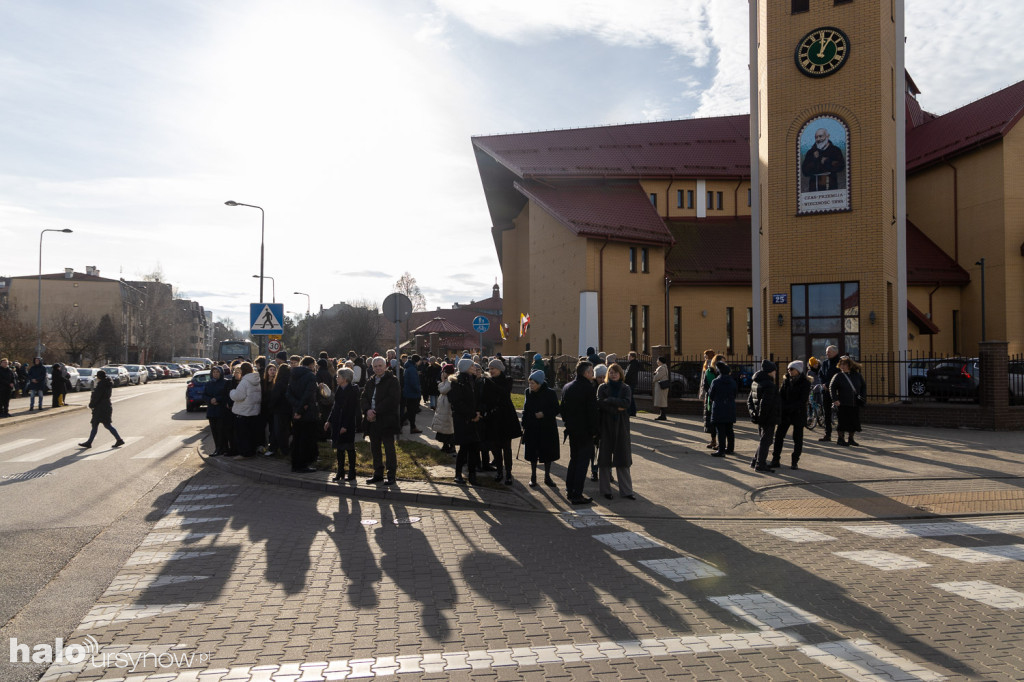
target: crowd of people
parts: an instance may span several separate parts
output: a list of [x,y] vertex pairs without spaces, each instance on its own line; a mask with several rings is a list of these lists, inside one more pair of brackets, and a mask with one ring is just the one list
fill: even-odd
[[41,357],[35,357],[30,365],[11,361],[7,358],[0,359],[0,418],[10,417],[9,406],[11,400],[19,395],[28,395],[30,399],[29,411],[44,409],[44,399],[46,391],[51,393],[51,407],[63,407],[67,392],[71,389],[71,380],[69,374],[62,363],[54,363],[51,380],[52,386],[47,386],[47,369]]

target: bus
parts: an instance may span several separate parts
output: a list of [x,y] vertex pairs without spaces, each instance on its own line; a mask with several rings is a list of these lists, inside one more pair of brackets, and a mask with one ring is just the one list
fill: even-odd
[[245,360],[250,362],[257,356],[257,347],[255,343],[247,339],[240,340],[226,340],[219,342],[217,358],[218,361],[229,363],[240,357]]

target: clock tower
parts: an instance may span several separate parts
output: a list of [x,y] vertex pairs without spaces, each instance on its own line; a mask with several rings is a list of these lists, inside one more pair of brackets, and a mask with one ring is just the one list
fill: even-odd
[[859,359],[906,350],[905,125],[903,42],[903,0],[750,0],[752,250],[755,355],[780,359],[822,357],[830,344]]

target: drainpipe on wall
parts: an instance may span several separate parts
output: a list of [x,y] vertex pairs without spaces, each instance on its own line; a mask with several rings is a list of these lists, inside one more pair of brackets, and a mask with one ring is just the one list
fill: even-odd
[[[933,322],[933,294],[940,288],[941,284],[936,283],[935,287],[928,293],[928,310],[929,320]],[[929,357],[934,357],[934,334],[929,334]]]
[[665,215],[664,217],[667,221],[669,218],[671,189],[675,179],[673,175],[666,190]]
[[738,191],[742,184],[744,180],[740,179],[737,184],[736,188],[734,190],[734,218],[738,218],[738,205],[739,207],[738,198]]

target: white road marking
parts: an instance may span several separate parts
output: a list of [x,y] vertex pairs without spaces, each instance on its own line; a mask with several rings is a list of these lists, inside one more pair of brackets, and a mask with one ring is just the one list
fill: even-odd
[[1009,588],[1003,587],[984,581],[964,581],[933,584],[933,586],[960,596],[1003,610],[1024,608],[1024,593]]
[[569,527],[578,529],[582,528],[613,525],[605,517],[593,510],[582,510],[574,512],[566,512],[559,515],[558,518]]
[[83,461],[98,461],[103,460],[115,453],[125,449],[137,442],[141,441],[144,437],[132,436],[122,438],[126,444],[117,449],[110,446],[103,448],[94,448],[85,452],[79,459]]
[[141,459],[158,459],[163,457],[180,448],[184,445],[183,440],[186,436],[178,436],[166,437],[130,458],[134,460]]
[[943,676],[920,665],[886,650],[865,640],[845,640],[814,645],[800,646],[799,651],[829,668],[854,680],[866,682],[897,680],[915,680],[930,681],[945,680]]
[[783,528],[775,528],[761,529],[765,532],[790,541],[799,543],[831,541],[836,539],[835,537],[803,527],[787,527]]
[[595,535],[592,537],[614,550],[620,551],[624,551],[657,547],[664,547],[661,544],[638,533],[625,532]]
[[168,516],[154,524],[154,529],[178,528],[187,525],[200,524],[210,522],[217,522],[228,521],[231,517],[190,517]]
[[926,537],[969,536],[995,534],[1007,534],[1014,535],[1024,533],[1024,519],[996,519],[967,522],[898,523],[850,525],[841,527],[852,532],[876,538],[890,539]]
[[862,551],[834,552],[834,555],[861,563],[884,571],[899,570],[904,570],[927,567],[929,564],[899,554],[876,550],[864,550]]
[[942,556],[970,563],[978,563],[997,562],[1014,560],[1019,561],[1024,561],[1024,544],[1015,544],[1011,545],[993,546],[967,548],[945,548],[927,549],[924,550]]
[[642,560],[637,562],[670,580],[680,582],[711,577],[720,577],[726,575],[722,571],[706,563],[691,557],[677,557],[668,559]]
[[820,622],[822,618],[767,593],[750,593],[729,595],[720,597],[710,597],[709,600],[746,621],[763,630],[771,630],[812,623]]
[[1,445],[0,446],[0,454],[11,451],[20,449],[21,448],[45,440],[40,438],[28,438],[24,439],[20,439]]
[[77,446],[81,439],[76,438],[69,439],[53,445],[35,450],[27,454],[8,460],[8,462],[37,462],[56,454],[61,453],[68,455],[75,454],[80,454],[89,452]]

